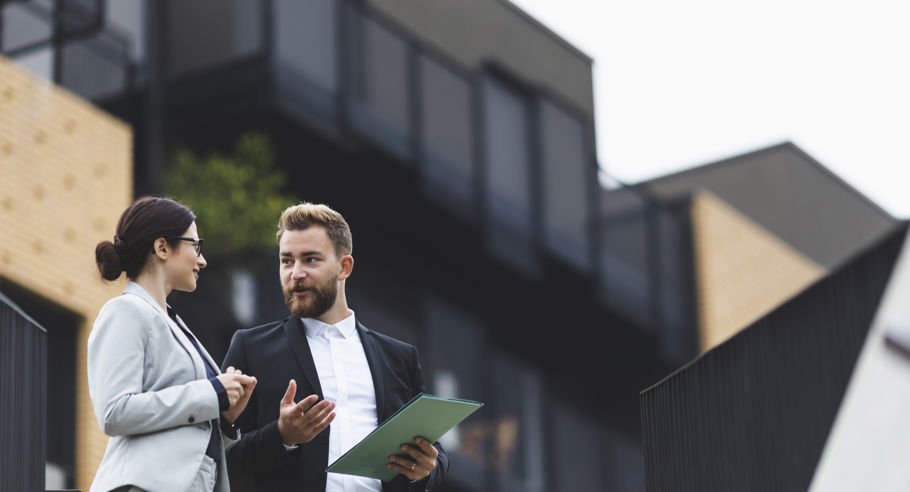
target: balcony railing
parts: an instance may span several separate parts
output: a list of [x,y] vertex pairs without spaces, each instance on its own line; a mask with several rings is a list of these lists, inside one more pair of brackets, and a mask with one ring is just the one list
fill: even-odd
[[46,331],[23,312],[4,295],[0,293],[0,372],[0,394],[6,395],[0,400],[0,458],[0,490],[19,491],[44,490],[45,480],[46,440],[45,408],[46,396]]

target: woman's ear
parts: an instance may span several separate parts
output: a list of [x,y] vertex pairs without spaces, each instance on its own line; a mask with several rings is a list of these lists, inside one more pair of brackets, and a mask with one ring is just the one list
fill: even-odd
[[156,257],[163,260],[167,259],[168,253],[168,246],[167,241],[163,238],[157,238],[153,244],[153,251]]

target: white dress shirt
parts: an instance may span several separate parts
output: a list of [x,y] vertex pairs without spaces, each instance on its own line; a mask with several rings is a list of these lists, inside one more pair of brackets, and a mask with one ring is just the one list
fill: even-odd
[[[376,428],[378,424],[375,394],[372,377],[363,346],[356,328],[355,317],[353,313],[333,326],[311,318],[302,318],[307,338],[318,375],[324,398],[336,403],[335,411],[336,415],[330,426],[328,466]],[[326,492],[381,492],[381,482],[377,479],[332,473],[327,474]]]

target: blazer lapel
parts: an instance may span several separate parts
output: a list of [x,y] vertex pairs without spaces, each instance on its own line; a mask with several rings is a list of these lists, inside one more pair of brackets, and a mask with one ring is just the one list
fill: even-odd
[[141,298],[151,305],[158,313],[168,327],[172,335],[184,349],[193,363],[196,378],[203,378],[206,374],[204,363],[202,359],[187,337],[162,308],[142,286],[137,283],[131,281],[127,283],[123,293],[135,295]]
[[[221,373],[219,365],[215,362],[207,351],[195,335],[185,324],[180,316],[175,313],[176,321],[185,332],[182,334],[185,336],[190,335],[194,338],[200,349],[199,351],[203,354],[204,357],[216,374],[220,374]],[[206,368],[202,367],[204,373]],[[195,351],[195,347],[191,347],[194,351]]]
[[305,333],[305,329],[300,319],[294,316],[292,316],[285,320],[284,326],[284,330],[298,363],[307,381],[314,390],[321,400],[324,398],[313,358]]
[[384,401],[383,370],[382,368],[386,366],[383,362],[382,351],[372,333],[373,332],[357,321],[357,328],[372,376],[376,400],[377,416],[378,422],[383,422],[386,416],[383,408]]

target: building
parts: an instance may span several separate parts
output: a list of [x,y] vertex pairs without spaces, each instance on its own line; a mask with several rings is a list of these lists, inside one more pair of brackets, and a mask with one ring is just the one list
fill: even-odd
[[[718,328],[704,328],[713,298],[739,287],[717,288],[706,272],[733,264],[742,245],[787,261],[776,272],[800,266],[789,293],[824,274],[829,263],[809,263],[795,240],[761,221],[761,201],[751,208],[728,197],[722,186],[702,185],[722,169],[761,174],[768,164],[710,166],[699,172],[614,190],[601,188],[594,138],[591,60],[506,0],[347,0],[45,1],[3,3],[0,9],[0,52],[16,64],[65,89],[50,92],[80,96],[120,132],[67,146],[70,155],[20,154],[14,164],[2,154],[4,175],[21,176],[29,161],[48,162],[49,183],[60,177],[99,188],[70,187],[78,195],[130,187],[98,180],[96,156],[112,155],[91,146],[113,139],[130,146],[132,159],[117,157],[134,196],[164,192],[163,179],[175,149],[228,153],[239,136],[255,130],[271,137],[279,167],[289,176],[284,190],[296,199],[328,203],[346,216],[354,231],[357,268],[348,286],[352,306],[367,326],[417,345],[432,392],[484,401],[486,406],[445,439],[454,466],[445,491],[644,490],[638,393],[702,350],[715,333],[728,333],[781,298],[748,307],[745,317],[716,316]],[[60,485],[87,489],[105,446],[84,390],[84,340],[104,293],[77,310],[48,283],[28,282],[42,266],[15,261],[21,273],[12,275],[12,261],[0,262],[0,289],[47,328],[51,347],[55,331],[65,337],[50,373],[72,371],[77,385],[58,414],[48,413],[49,426],[74,413],[69,454],[48,458],[65,475]],[[210,264],[193,296],[172,295],[171,300],[216,359],[222,359],[234,330],[287,316],[278,285],[276,253],[263,250],[264,269],[248,271],[229,263]],[[67,256],[86,260],[71,282],[98,277],[91,269],[91,248],[108,234],[131,193],[116,191],[118,202],[89,206],[93,234],[66,246]],[[3,188],[4,218],[24,232],[38,224],[51,228],[51,214],[27,215],[4,204],[37,199],[32,185]],[[19,133],[0,133],[0,151],[41,145],[50,138]],[[48,85],[6,64],[36,95],[36,107],[49,104]],[[28,120],[0,103],[0,120],[20,128]],[[776,162],[797,150],[784,148],[755,154]],[[717,242],[731,231],[745,238],[739,245]],[[68,321],[41,318],[32,311],[65,313]],[[767,182],[765,197],[779,192],[776,182]],[[795,165],[774,171],[785,181]],[[11,90],[6,77],[0,79],[0,96]],[[49,128],[76,128],[65,118]],[[73,164],[80,156],[90,156],[86,168]],[[205,230],[230,224],[199,224]],[[823,215],[831,208],[806,209]]]
[[696,295],[695,306],[699,351],[707,350],[763,316],[870,247],[893,229],[898,221],[795,145],[787,142],[658,178],[636,185],[640,191],[670,209],[681,207],[690,224],[694,281]]
[[[591,60],[508,2],[497,0],[421,2],[239,1],[24,2],[3,4],[1,50],[16,63],[90,101],[133,127],[134,194],[158,193],[173,149],[184,146],[201,152],[229,149],[238,136],[252,129],[269,134],[276,147],[279,166],[288,173],[287,191],[298,199],[326,202],[344,213],[354,229],[357,272],[349,285],[351,303],[368,326],[419,346],[431,391],[485,401],[487,405],[446,440],[454,468],[445,490],[642,490],[643,478],[636,393],[673,366],[657,353],[653,331],[606,304],[598,293],[604,257],[597,235],[599,191],[594,145]],[[286,316],[276,280],[274,251],[265,253],[271,264],[261,272],[247,272],[256,311],[239,316],[222,285],[231,285],[232,265],[210,266],[197,293],[171,300],[218,359],[236,328]],[[104,448],[83,388],[74,394],[76,413],[73,462],[60,465],[73,470],[63,485],[87,488]],[[24,286],[4,275],[3,291],[24,290],[22,297],[46,298],[42,286]],[[84,342],[71,347],[76,379],[84,381]],[[92,245],[71,250],[90,261]],[[92,313],[77,316],[79,326],[90,326]],[[112,222],[120,212],[104,210]]]

